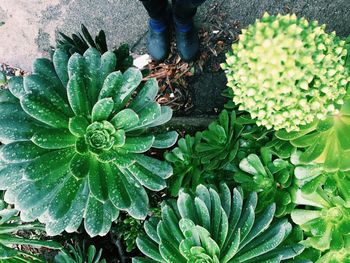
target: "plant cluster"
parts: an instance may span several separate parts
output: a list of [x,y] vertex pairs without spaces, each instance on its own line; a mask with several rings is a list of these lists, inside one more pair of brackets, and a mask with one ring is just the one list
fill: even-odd
[[245,200],[241,191],[238,187],[231,191],[226,184],[221,184],[219,190],[199,185],[194,193],[181,192],[176,202],[172,200],[162,205],[162,216],[160,220],[152,218],[145,224],[146,235],[139,237],[137,241],[138,247],[150,260],[139,258],[134,259],[133,262],[188,262],[264,262],[280,262],[293,258],[303,250],[303,246],[298,244],[288,245],[283,245],[283,241],[287,238],[293,228],[287,220],[273,220],[276,206],[272,203],[259,218],[255,214],[255,208],[257,204],[257,195],[253,191]]
[[77,232],[79,237],[85,232],[91,237],[111,238],[122,263],[128,256],[134,263],[149,262],[229,263],[252,262],[344,263],[349,261],[350,237],[350,99],[348,90],[350,78],[350,39],[344,41],[315,22],[310,23],[293,15],[279,16],[266,15],[241,33],[240,40],[228,54],[224,67],[227,74],[229,90],[225,95],[232,96],[232,101],[206,129],[179,139],[177,132],[169,130],[166,125],[172,116],[172,109],[157,102],[158,85],[156,79],[145,81],[140,71],[132,67],[132,60],[126,45],[113,52],[109,51],[103,30],[94,40],[84,25],[81,32],[70,37],[63,34],[51,59],[38,59],[34,62],[32,74],[25,77],[11,77],[6,88],[0,91],[0,191],[4,191],[4,200],[0,202],[0,262],[42,262],[41,257],[13,245],[35,245],[62,250],[53,257],[55,262],[79,262],[103,263],[112,258],[105,254],[106,248],[98,249],[89,242],[76,242],[62,246],[52,241],[22,237],[21,231],[45,230],[48,236],[62,235],[65,242],[67,233]]

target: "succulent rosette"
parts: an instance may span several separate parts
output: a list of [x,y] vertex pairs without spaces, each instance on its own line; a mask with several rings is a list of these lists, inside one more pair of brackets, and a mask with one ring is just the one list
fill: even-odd
[[162,205],[162,219],[152,218],[144,223],[146,235],[140,235],[137,241],[137,246],[147,258],[134,258],[133,263],[148,262],[181,262],[204,263],[249,262],[280,262],[292,259],[303,251],[304,247],[299,244],[284,244],[285,240],[292,231],[292,225],[286,220],[274,220],[275,205],[271,204],[258,218],[255,214],[255,209],[257,202],[257,193],[250,193],[245,200],[241,189],[236,188],[231,191],[226,184],[221,184],[218,191],[212,188],[199,185],[194,193],[187,193],[181,191],[176,202],[168,201]]
[[321,187],[318,190],[310,194],[306,194],[299,190],[296,195],[296,203],[299,205],[303,205],[308,206],[309,209],[297,208],[291,214],[292,220],[303,229],[307,238],[306,240],[302,242],[306,247],[314,248],[323,252],[338,251],[342,249],[348,245],[348,237],[350,233],[350,210],[348,200],[344,200],[339,196],[335,196],[326,192]]
[[[0,169],[0,189],[6,190],[5,199],[19,210],[24,221],[32,221],[37,219],[46,224],[46,230],[49,235],[56,235],[65,230],[69,232],[76,231],[84,218],[84,226],[90,236],[104,235],[109,231],[111,223],[117,218],[120,210],[126,211],[135,218],[144,219],[148,211],[148,197],[145,188],[156,192],[166,187],[166,180],[172,173],[172,167],[167,163],[142,154],[153,148],[166,148],[174,144],[177,138],[176,132],[156,133],[154,128],[167,122],[172,117],[172,110],[168,107],[160,106],[155,100],[158,89],[156,80],[152,79],[141,86],[142,75],[140,71],[131,67],[123,73],[119,71],[115,72],[116,58],[114,53],[108,52],[102,55],[91,47],[83,55],[75,54],[69,58],[66,52],[59,49],[55,51],[52,62],[47,59],[39,59],[34,62],[33,73],[23,79],[15,77],[10,80],[9,90],[2,90],[0,94],[0,140],[5,144],[0,150],[1,159],[6,165]],[[134,92],[140,87],[138,94]]]
[[260,151],[260,155],[252,154],[241,160],[239,164],[239,170],[234,173],[233,175],[235,182],[239,183],[244,190],[252,192],[253,191],[258,193],[259,199],[256,211],[258,213],[264,210],[269,204],[274,203],[276,204],[276,216],[281,217],[291,212],[295,206],[293,194],[295,194],[297,187],[294,178],[294,166],[289,161],[277,157],[273,154],[273,150],[267,147],[263,147]]
[[239,110],[247,110],[253,119],[257,119],[257,125],[261,125],[270,129],[292,131],[299,131],[301,126],[310,124],[318,120],[324,120],[330,115],[335,115],[339,113],[339,109],[344,102],[344,98],[349,82],[349,71],[346,66],[347,49],[345,42],[336,36],[335,32],[325,33],[325,25],[319,26],[316,21],[309,23],[305,18],[298,18],[294,15],[284,15],[272,16],[265,14],[262,18],[242,31],[239,42],[232,45],[232,50],[227,55],[226,63],[222,65],[226,72],[229,87],[233,89],[233,102],[239,106]]

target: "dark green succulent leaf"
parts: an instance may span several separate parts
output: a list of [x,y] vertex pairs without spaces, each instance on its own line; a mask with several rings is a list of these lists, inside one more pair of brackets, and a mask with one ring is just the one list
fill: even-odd
[[42,179],[48,176],[53,177],[56,172],[60,172],[60,175],[64,175],[65,168],[67,169],[66,165],[72,157],[75,151],[71,148],[60,149],[51,151],[43,154],[30,162],[25,169],[25,173],[24,177],[31,180],[37,180]]
[[172,131],[167,133],[158,135],[156,136],[152,146],[153,148],[164,149],[172,147],[176,142],[178,137],[178,133],[174,131]]
[[89,171],[90,156],[89,154],[83,155],[79,154],[75,154],[71,160],[70,163],[70,170],[74,176],[78,179],[84,178],[88,175]]
[[[227,186],[221,185],[222,192],[219,194],[216,190],[199,185],[195,194],[180,192],[175,208],[171,203],[164,203],[162,207],[162,216],[161,220],[152,219],[144,224],[147,235],[141,234],[136,241],[138,247],[146,257],[145,261],[140,258],[133,259],[133,262],[147,262],[151,260],[159,262],[278,262],[294,258],[303,251],[304,247],[298,244],[292,243],[288,247],[281,244],[291,232],[292,226],[287,220],[273,221],[275,209],[274,204],[256,221],[254,209],[257,201],[257,195],[252,193],[246,201],[243,210],[243,214],[238,213],[242,208],[243,197],[240,189],[235,189],[231,192]],[[222,207],[228,207],[232,203],[232,209],[228,212]],[[270,261],[274,258],[278,261]]]
[[53,56],[53,62],[55,70],[63,86],[66,87],[68,83],[69,79],[68,72],[68,67],[65,65],[68,65],[69,56],[68,55],[63,49],[56,49]]
[[83,55],[86,62],[85,65],[85,72],[86,76],[85,81],[86,89],[88,92],[88,96],[91,103],[93,105],[97,102],[100,89],[99,70],[101,66],[101,58],[100,54],[97,50],[93,49],[88,49]]
[[29,93],[21,98],[21,106],[24,111],[30,116],[41,122],[50,126],[54,128],[68,128],[68,116],[60,110],[53,105],[47,100],[39,94]]
[[111,123],[113,124],[116,129],[123,129],[126,131],[127,131],[137,126],[139,122],[139,116],[131,109],[125,109],[121,111],[120,111],[111,119]]
[[99,99],[107,98],[108,97],[114,97],[118,89],[122,86],[123,82],[123,77],[122,73],[118,71],[119,72],[113,72],[108,75],[105,79],[101,90],[100,91],[99,95]]
[[69,131],[74,135],[78,137],[84,136],[86,130],[89,125],[89,123],[87,119],[83,116],[76,116],[74,117],[69,119]]
[[[31,117],[26,114],[18,104],[14,103],[1,103],[1,110],[2,114],[0,117],[0,124],[2,128],[0,131],[0,140],[3,141],[28,140],[31,138],[35,131],[41,129],[41,125],[35,122]],[[19,122],[22,125],[18,125]]]
[[15,142],[2,146],[0,149],[0,155],[2,160],[9,163],[16,163],[30,161],[45,153],[50,152],[46,149],[44,149],[37,146],[31,142],[29,141],[17,141],[19,142]]
[[130,108],[134,110],[135,112],[139,112],[150,103],[152,103],[155,99],[158,92],[158,84],[156,79],[149,79],[144,85],[144,87],[143,87],[135,98],[130,105]]
[[37,59],[33,64],[33,73],[34,73],[42,77],[51,83],[54,89],[60,96],[66,100],[67,99],[67,95],[65,89],[60,79],[55,70],[53,62],[48,59],[44,58],[40,58],[42,59]]
[[102,121],[108,119],[111,114],[113,110],[114,104],[114,102],[112,98],[105,98],[100,100],[93,106],[92,113],[92,121],[95,122]]
[[153,135],[149,135],[151,136],[130,137],[125,140],[125,144],[123,145],[123,149],[130,152],[135,153],[142,153],[148,151],[152,146],[154,142],[155,138]]
[[40,147],[46,149],[57,149],[70,147],[75,145],[76,137],[69,132],[69,130],[63,129],[62,130],[56,129],[48,129],[40,132],[36,132],[31,139],[31,141]]
[[72,116],[72,111],[67,103],[67,99],[61,95],[55,90],[55,86],[51,82],[40,75],[36,74],[31,75],[27,76],[24,79],[24,88],[27,94],[28,93],[34,93],[39,95],[45,99],[49,103],[55,107],[59,108],[60,110],[68,116]]
[[117,111],[123,108],[128,100],[130,99],[131,95],[139,85],[141,81],[142,77],[142,75],[139,70],[138,70],[134,68],[129,68],[128,70],[123,73],[123,78],[122,85],[117,88],[114,88],[112,97],[115,103],[115,110]]
[[25,93],[23,82],[23,78],[21,77],[15,76],[10,79],[8,85],[10,91],[13,95],[19,99],[26,94]]
[[71,76],[69,81],[67,85],[67,89],[68,99],[71,106],[73,110],[76,115],[88,116],[90,113],[90,108],[88,99],[87,95],[87,91],[82,77],[78,75],[74,75],[72,76]]

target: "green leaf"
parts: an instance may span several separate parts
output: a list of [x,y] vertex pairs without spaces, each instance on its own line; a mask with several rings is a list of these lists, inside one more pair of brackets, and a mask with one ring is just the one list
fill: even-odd
[[316,121],[313,122],[300,128],[300,131],[296,131],[288,132],[285,130],[280,130],[276,132],[275,131],[275,136],[280,139],[283,140],[294,140],[298,138],[311,132],[316,129],[318,122]]
[[139,122],[137,126],[131,129],[129,129],[130,131],[133,130],[139,129],[145,127],[150,124],[157,120],[161,115],[161,108],[159,104],[155,102],[151,103],[146,107],[139,113]]
[[107,172],[108,190],[109,198],[116,207],[120,209],[126,209],[130,207],[132,201],[130,196],[129,195],[127,187],[127,186],[129,186],[124,184],[125,178],[123,181],[124,174],[114,165],[110,165],[109,168],[106,168]]
[[102,236],[106,234],[107,234],[109,227],[110,229],[111,221],[111,215],[105,211],[105,208],[104,208],[102,203],[93,197],[91,195],[88,200],[87,206],[86,217],[84,223],[85,228],[88,234],[92,237],[99,235]]
[[90,107],[84,82],[84,80],[81,76],[77,75],[74,75],[70,77],[67,87],[68,100],[72,109],[76,115],[88,116],[90,113]]
[[147,81],[144,86],[135,98],[134,98],[129,107],[135,111],[136,112],[141,112],[146,106],[154,101],[158,92],[158,84],[156,79],[152,78]]
[[52,179],[57,172],[60,176],[64,174],[65,170],[74,154],[74,149],[64,148],[65,149],[56,150],[45,153],[38,157],[28,164],[25,170],[25,178],[32,180],[39,180],[45,177],[50,176]]
[[[163,262],[163,259],[159,252],[157,244],[153,242],[141,235],[136,240],[137,245],[140,250],[140,251],[153,260],[159,262]],[[135,260],[132,261],[135,262]]]
[[19,105],[10,103],[2,103],[0,107],[1,114],[0,119],[0,140],[5,142],[5,141],[28,140],[31,138],[35,131],[41,130],[43,128],[38,125],[36,121],[25,113]]
[[28,93],[33,93],[41,96],[42,97],[51,104],[58,109],[68,116],[72,116],[73,114],[71,109],[68,104],[66,99],[66,94],[62,95],[59,94],[55,89],[55,87],[50,80],[48,80],[39,75],[31,74],[33,75],[26,76],[24,79],[24,88],[27,94]]
[[306,151],[302,153],[300,157],[300,161],[305,163],[309,163],[313,161],[319,157],[323,152],[326,147],[327,140],[327,136],[323,136],[319,138],[315,144],[306,149]]
[[69,58],[68,54],[62,49],[58,48],[59,49],[56,49],[53,55],[53,62],[55,70],[63,86],[66,87],[68,83],[69,78],[68,75],[68,70],[67,66]]
[[[100,86],[102,86],[104,81],[111,72],[115,71],[116,65],[116,57],[114,53],[109,51],[106,51],[101,57],[100,77]],[[99,99],[101,99],[100,96]]]
[[74,176],[78,179],[80,179],[84,178],[88,175],[89,171],[90,156],[88,154],[84,155],[79,154],[75,154],[71,160],[70,163],[70,170]]
[[136,163],[127,168],[130,172],[140,183],[140,184],[153,191],[159,191],[165,188],[166,186],[165,180],[159,176],[146,169],[142,166]]
[[82,182],[77,180],[72,176],[71,176],[64,184],[55,196],[51,202],[48,208],[48,213],[53,220],[57,220],[61,218],[67,214],[73,203]]
[[14,187],[20,184],[22,178],[24,173],[25,168],[27,164],[25,163],[15,163],[13,164],[8,164],[5,166],[0,168],[0,190],[6,190]]
[[21,98],[21,105],[24,111],[31,116],[39,121],[44,123],[52,127],[57,128],[68,128],[68,119],[69,117],[62,112],[53,105],[43,97],[37,94],[31,93],[32,94],[27,94]]
[[13,95],[19,99],[26,94],[25,89],[24,91],[23,77],[13,76],[9,81],[8,86],[10,91]]
[[148,135],[150,136],[129,137],[128,136],[125,140],[125,144],[121,147],[125,150],[134,153],[142,153],[148,151],[152,146],[155,139],[153,135]]
[[88,98],[92,105],[96,103],[98,101],[98,97],[102,84],[100,87],[99,78],[99,69],[101,66],[101,58],[100,54],[97,50],[93,48],[88,48],[85,52],[83,56],[85,60],[85,72],[86,76],[85,81],[86,89],[88,92]]
[[148,209],[148,198],[147,194],[145,190],[137,180],[133,178],[133,176],[128,170],[120,168],[120,171],[125,175],[120,178],[123,180],[124,185],[128,192],[128,194],[131,200],[131,205],[126,210],[131,216],[137,219],[144,220],[144,219],[147,215]]
[[33,73],[39,75],[44,78],[51,83],[54,88],[58,95],[59,94],[61,98],[65,99],[67,98],[66,89],[66,85],[63,85],[60,79],[55,70],[54,64],[48,59],[44,58],[39,58],[34,61],[33,66]]
[[46,149],[41,148],[29,141],[18,141],[20,142],[15,142],[5,145],[0,148],[0,155],[2,159],[3,160],[7,162],[12,163],[24,162],[32,160],[48,152],[48,150]]
[[101,90],[98,98],[100,100],[104,98],[112,97],[113,98],[118,90],[119,90],[123,83],[123,76],[121,72],[120,71],[116,72],[110,73],[105,79]]
[[93,159],[90,159],[89,166],[89,174],[88,172],[89,186],[90,190],[93,195],[98,201],[103,202],[107,200],[108,198],[108,191],[107,180],[106,175],[104,169],[104,165],[96,161],[93,161]]
[[105,98],[100,100],[93,106],[92,113],[92,121],[95,122],[106,120],[108,119],[113,110],[114,104],[114,102],[112,98]]
[[139,122],[139,117],[133,110],[129,109],[124,109],[116,114],[111,120],[111,122],[116,129],[123,129],[126,131],[127,131],[135,127],[136,127]]
[[156,135],[155,138],[154,142],[152,146],[153,148],[164,149],[172,147],[176,142],[178,138],[178,133],[175,131],[171,131],[163,134]]
[[142,74],[141,73],[138,69],[134,68],[130,68],[124,72],[123,75],[123,82],[119,89],[117,89],[115,95],[114,93],[113,99],[115,103],[115,110],[118,111],[124,107],[130,98],[133,92],[134,92],[141,82],[142,78]]
[[133,156],[137,163],[144,167],[146,169],[159,176],[164,179],[168,178],[172,175],[173,171],[173,170],[170,164],[164,161],[161,161],[157,159],[149,157],[145,155],[135,154]]
[[85,135],[87,127],[89,126],[89,123],[85,117],[81,116],[76,116],[74,117],[69,119],[69,129],[72,134],[78,137],[81,137]]
[[240,169],[248,173],[253,175],[257,175],[261,174],[262,175],[267,176],[265,169],[260,160],[258,156],[254,154],[250,154],[249,156],[241,161],[239,165]]
[[36,132],[31,139],[32,142],[41,147],[47,149],[58,149],[70,147],[75,145],[76,137],[71,134],[68,130],[64,129],[65,130],[55,129],[48,129],[38,132]]
[[171,108],[168,106],[161,106],[160,110],[161,110],[160,116],[156,119],[150,123],[145,126],[145,127],[150,128],[162,125],[168,122],[172,117],[173,112]]

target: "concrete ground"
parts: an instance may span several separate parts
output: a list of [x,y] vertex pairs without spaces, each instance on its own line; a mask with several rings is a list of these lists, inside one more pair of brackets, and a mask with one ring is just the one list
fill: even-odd
[[[58,29],[69,34],[78,31],[82,22],[94,33],[101,29],[106,31],[110,46],[117,46],[122,42],[127,42],[138,51],[142,49],[147,28],[146,21],[148,16],[138,0],[4,0],[0,0],[0,26],[0,51],[0,63],[6,63],[29,70],[32,62],[35,58],[46,54],[49,46],[54,44]],[[312,19],[316,19],[328,25],[330,30],[335,30],[341,35],[350,35],[350,0],[228,0],[209,0],[200,8],[197,20],[206,21],[206,12],[212,2],[218,2],[230,17],[241,22],[242,28],[267,11],[271,13],[286,12],[294,12]]]

